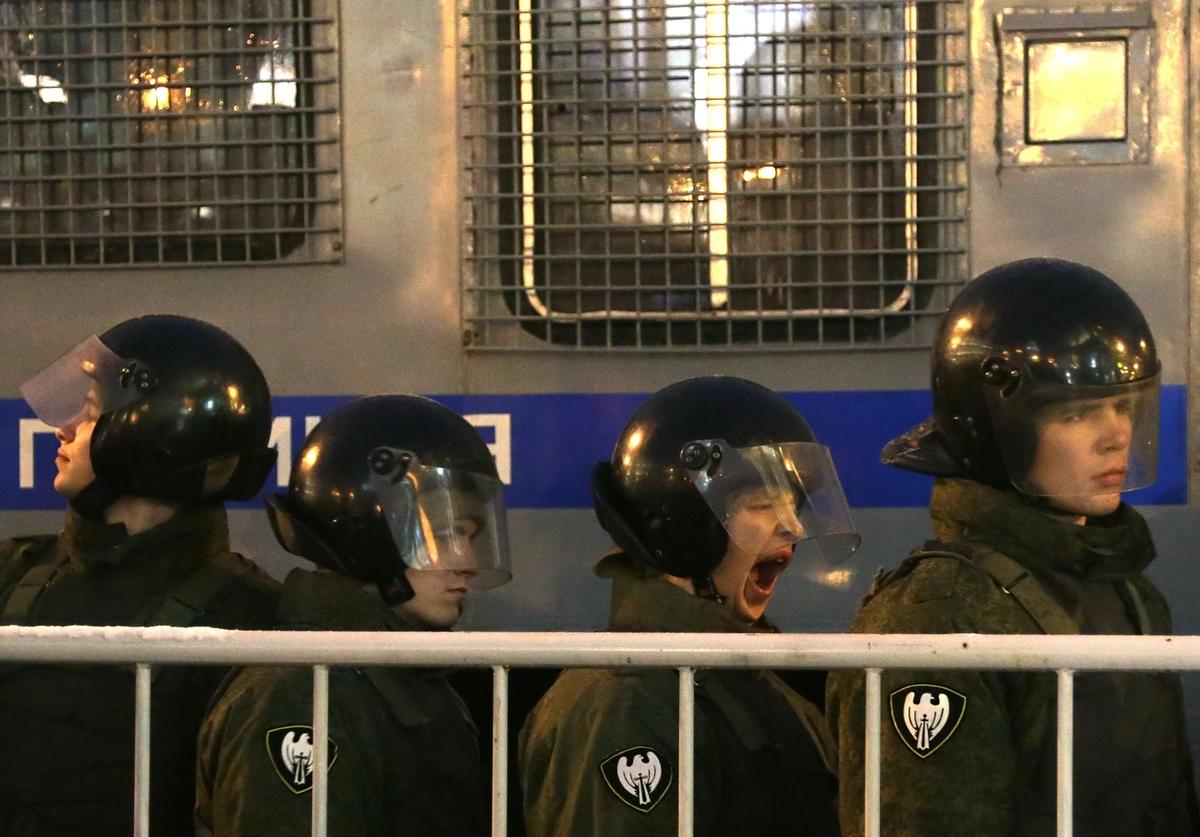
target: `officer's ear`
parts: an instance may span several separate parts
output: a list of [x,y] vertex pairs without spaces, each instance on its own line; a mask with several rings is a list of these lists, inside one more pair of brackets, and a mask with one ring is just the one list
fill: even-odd
[[618,547],[638,563],[662,572],[661,566],[644,544],[624,511],[617,487],[614,469],[608,461],[600,461],[592,469],[591,479],[594,507],[598,522],[609,534]]

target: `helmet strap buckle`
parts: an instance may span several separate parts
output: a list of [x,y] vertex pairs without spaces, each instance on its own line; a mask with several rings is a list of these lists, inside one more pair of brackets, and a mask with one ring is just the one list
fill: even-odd
[[700,598],[711,601],[717,604],[724,604],[726,599],[719,591],[716,587],[711,575],[703,578],[696,578],[692,579],[692,584],[696,595]]
[[410,600],[414,597],[414,590],[401,573],[391,579],[377,582],[376,585],[386,605],[392,607]]

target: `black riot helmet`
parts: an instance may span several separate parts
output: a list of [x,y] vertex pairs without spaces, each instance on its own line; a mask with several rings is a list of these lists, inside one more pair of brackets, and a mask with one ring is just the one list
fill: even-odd
[[71,501],[84,514],[97,515],[120,496],[140,496],[174,502],[215,501],[251,498],[261,487],[275,461],[275,451],[268,446],[271,422],[270,391],[260,368],[238,340],[211,324],[181,316],[155,315],[131,319],[86,340],[24,384],[20,390],[38,418],[59,429],[87,419],[95,419],[89,451],[96,479]]
[[[1116,489],[1129,490],[1153,483],[1156,473],[1160,368],[1153,336],[1139,308],[1124,290],[1102,272],[1074,262],[1047,259],[1027,259],[1001,265],[980,275],[963,289],[944,316],[932,356],[933,417],[884,447],[883,463],[936,476],[960,476],[1038,496],[1049,495],[1030,475],[1041,429],[1052,420],[1091,421],[1114,410],[1119,412],[1129,450],[1125,476]],[[1080,486],[1071,493],[1105,493],[1114,490],[1110,484],[1099,487]]]
[[749,552],[762,548],[763,528],[743,526],[741,513],[751,502],[768,512],[767,538],[782,525],[796,542],[816,543],[829,559],[844,559],[859,543],[828,449],[818,443],[802,415],[781,396],[754,382],[734,377],[700,377],[676,383],[652,395],[630,418],[615,446],[610,462],[599,463],[593,471],[593,491],[598,519],[621,549],[638,561],[658,571],[692,580],[702,595],[712,595],[711,574],[726,554],[731,538]]
[[404,571],[448,569],[470,571],[469,586],[478,590],[498,586],[511,579],[503,490],[491,453],[479,434],[464,418],[437,402],[413,395],[378,395],[357,399],[334,410],[310,432],[292,470],[287,494],[268,497],[268,513],[277,538],[285,549],[328,569],[376,584],[389,606],[408,600],[414,595]]

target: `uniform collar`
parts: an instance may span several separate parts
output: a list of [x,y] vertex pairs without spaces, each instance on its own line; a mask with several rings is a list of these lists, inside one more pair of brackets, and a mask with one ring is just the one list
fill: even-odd
[[362,580],[325,571],[309,571],[296,568],[286,577],[277,613],[281,627],[343,631],[387,631],[410,630],[409,626],[386,606],[381,597],[365,589]]
[[128,564],[151,558],[157,561],[168,561],[178,568],[199,564],[212,555],[229,550],[228,522],[224,507],[220,504],[206,504],[185,507],[163,523],[131,537],[123,524],[111,524],[90,520],[69,507],[62,541],[71,565],[77,571],[85,572],[106,565]]
[[940,479],[935,482],[930,508],[935,534],[944,541],[969,538],[983,540],[1016,558],[1088,578],[1128,578],[1141,572],[1156,556],[1148,527],[1139,513],[1124,502],[1112,515],[1080,525],[1035,507],[1012,490],[1002,490],[973,481],[961,479]]
[[655,631],[674,632],[775,632],[775,628],[764,619],[751,625],[738,620],[729,610],[710,600],[699,598],[660,578],[638,565],[623,552],[615,552],[605,556],[595,567],[597,576],[613,579],[614,585],[610,614],[609,630],[643,632]]

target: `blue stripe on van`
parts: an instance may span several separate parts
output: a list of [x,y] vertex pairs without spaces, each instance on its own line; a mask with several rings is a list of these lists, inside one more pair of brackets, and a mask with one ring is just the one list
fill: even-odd
[[[510,508],[588,508],[591,504],[588,477],[592,463],[607,456],[626,419],[645,398],[645,394],[519,394],[515,395],[452,395],[435,397],[460,413],[473,415],[482,435],[502,456],[506,441],[512,479],[506,495]],[[804,413],[819,438],[830,446],[850,503],[856,507],[923,507],[928,501],[931,479],[882,466],[877,454],[889,439],[919,422],[929,414],[930,400],[928,390],[792,392],[786,395]],[[0,400],[0,432],[10,443],[0,446],[0,509],[55,509],[64,505],[52,489],[56,442],[51,434],[25,432],[26,481],[33,485],[21,487],[21,420],[32,417],[21,399]],[[1159,477],[1155,485],[1129,495],[1130,501],[1142,504],[1181,504],[1187,501],[1186,422],[1186,388],[1178,385],[1162,388]],[[281,453],[296,454],[302,443],[307,424],[350,398],[332,396],[287,396],[274,399],[275,415],[291,428]],[[278,491],[276,474],[267,487]]]

